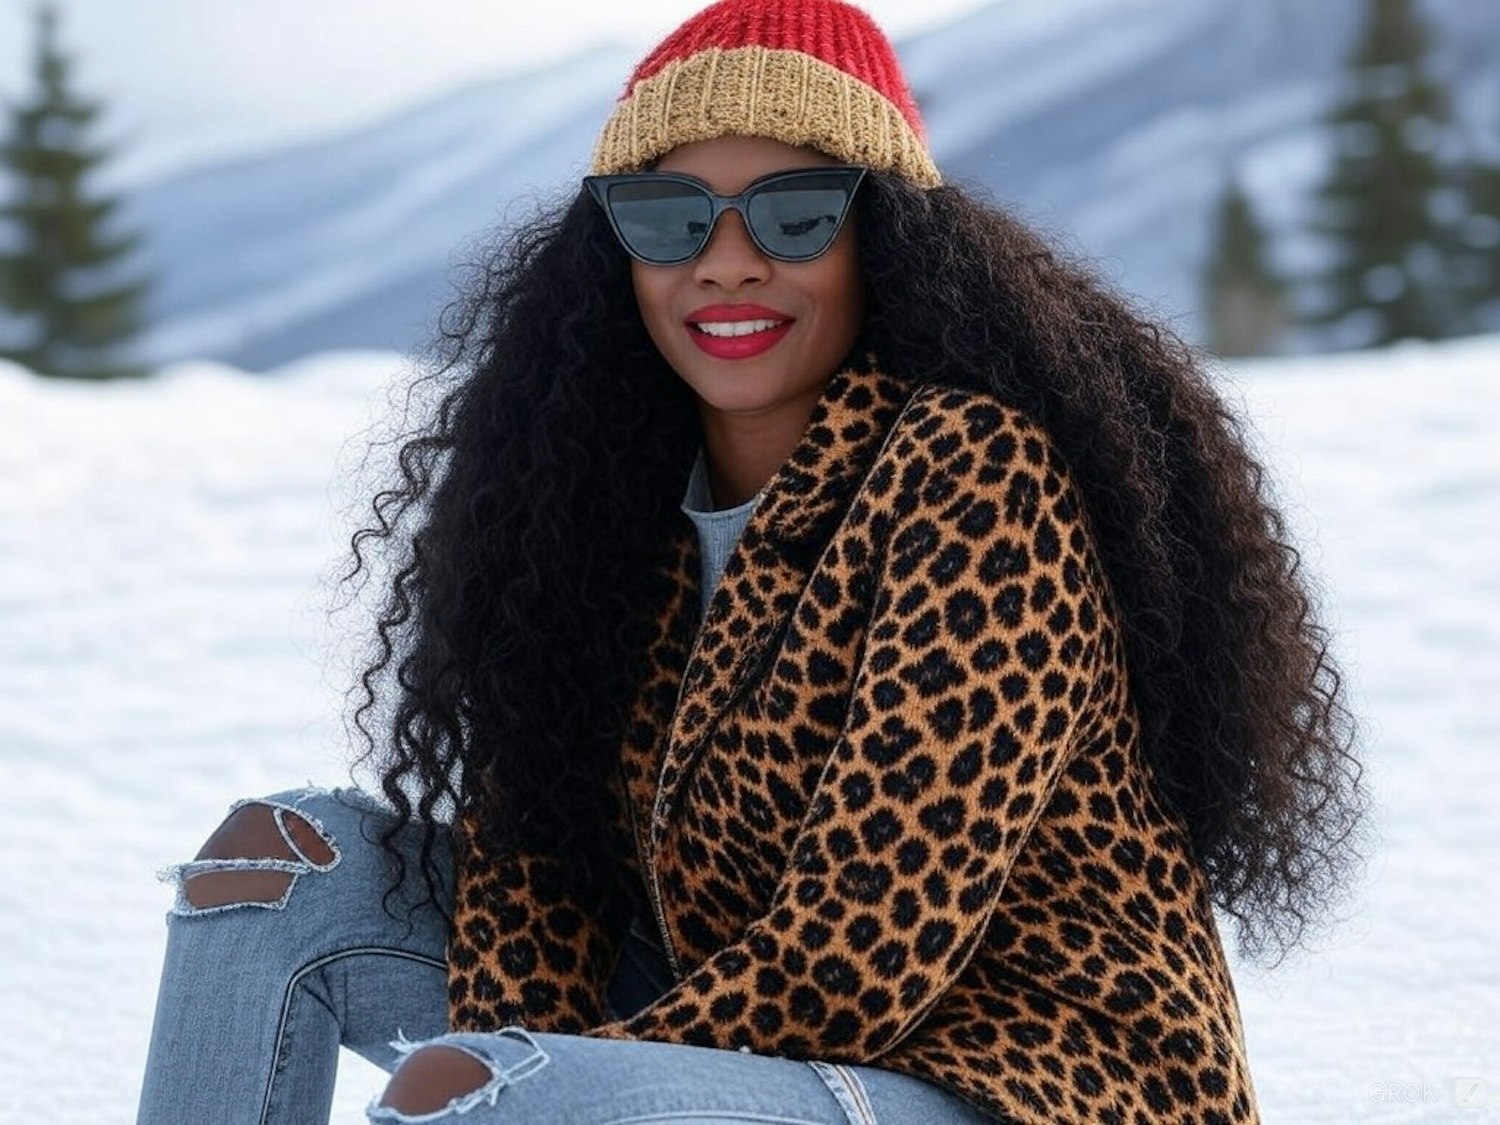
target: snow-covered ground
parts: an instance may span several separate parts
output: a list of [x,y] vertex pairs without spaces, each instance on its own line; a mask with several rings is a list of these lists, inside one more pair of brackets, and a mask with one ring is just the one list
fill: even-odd
[[[0,778],[9,804],[0,822],[0,996],[5,1016],[0,1062],[0,1121],[56,1124],[132,1121],[157,978],[169,893],[152,872],[194,852],[233,798],[304,782],[344,782],[347,740],[340,720],[348,641],[363,624],[356,609],[328,616],[367,431],[405,367],[396,355],[346,354],[308,361],[268,379],[203,364],[177,368],[146,384],[64,387],[0,366]],[[1500,920],[1500,738],[1500,338],[1368,355],[1243,365],[1225,373],[1227,389],[1250,416],[1325,595],[1363,726],[1376,805],[1371,860],[1337,927],[1273,973],[1241,965],[1237,977],[1257,1087],[1266,1122],[1500,1122],[1500,960],[1493,931]],[[353,1122],[381,1079],[354,1059],[341,1078],[335,1120]]]

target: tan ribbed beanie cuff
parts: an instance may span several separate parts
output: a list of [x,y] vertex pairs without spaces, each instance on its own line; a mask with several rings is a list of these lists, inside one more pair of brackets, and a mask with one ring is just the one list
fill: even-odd
[[679,145],[726,135],[764,136],[793,146],[811,146],[843,162],[895,173],[926,189],[942,180],[925,142],[920,118],[889,42],[865,13],[839,0],[722,0],[694,17],[666,39],[637,69],[596,142],[590,170],[596,175],[641,170]]

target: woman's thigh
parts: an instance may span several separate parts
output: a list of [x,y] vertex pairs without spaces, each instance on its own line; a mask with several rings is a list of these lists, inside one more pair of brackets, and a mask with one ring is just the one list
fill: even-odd
[[993,1120],[953,1094],[910,1076],[869,1067],[802,1061],[742,1052],[645,1041],[634,1042],[506,1028],[496,1034],[455,1033],[406,1048],[441,1046],[459,1049],[479,1061],[491,1078],[436,1111],[407,1114],[377,1104],[368,1111],[371,1122],[450,1122],[455,1125],[644,1125],[657,1122],[694,1125],[979,1125]]

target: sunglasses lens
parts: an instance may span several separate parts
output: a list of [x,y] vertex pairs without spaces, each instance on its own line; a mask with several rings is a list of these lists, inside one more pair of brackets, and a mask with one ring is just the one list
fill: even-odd
[[612,185],[608,194],[608,205],[621,239],[632,253],[653,262],[670,263],[684,261],[698,252],[706,240],[712,215],[712,205],[706,193],[688,184],[671,181],[631,181]]
[[850,183],[846,176],[810,174],[769,184],[754,193],[748,202],[746,219],[766,251],[775,257],[793,261],[813,258],[825,251],[835,236],[851,197]]

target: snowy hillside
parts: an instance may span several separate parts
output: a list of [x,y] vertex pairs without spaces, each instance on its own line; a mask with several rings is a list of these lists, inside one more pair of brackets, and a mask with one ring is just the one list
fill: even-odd
[[[47,1125],[132,1121],[163,943],[168,893],[152,872],[193,853],[235,796],[343,778],[342,653],[364,627],[357,613],[325,614],[355,486],[353,470],[401,361],[383,353],[323,356],[270,379],[199,363],[139,385],[58,386],[0,367],[0,778],[9,802],[0,823],[0,991],[7,1019],[0,1065],[0,1121]],[[1500,337],[1430,348],[1236,368],[1225,377],[1254,424],[1326,596],[1365,731],[1379,842],[1341,925],[1277,972],[1237,970],[1253,1072],[1267,1123],[1500,1121],[1500,961],[1494,954],[1500,851],[1495,832],[1500,770],[1500,379]],[[338,1121],[353,1121],[380,1079],[356,1062],[340,1082]]]
[[[1270,224],[1284,235],[1298,227],[1305,191],[1320,171],[1321,147],[1314,125],[1354,30],[1357,0],[1002,0],[950,25],[898,44],[927,119],[934,151],[951,176],[986,189],[1039,225],[1062,234],[1123,285],[1193,332],[1197,268],[1205,249],[1211,207],[1233,162]],[[425,336],[449,292],[449,266],[465,259],[474,240],[542,195],[574,183],[638,49],[600,50],[535,73],[478,85],[380,124],[320,143],[198,171],[142,189],[131,204],[136,220],[150,235],[160,276],[152,354],[169,359],[207,355],[258,371],[327,348],[407,348]],[[1444,51],[1439,64],[1456,82],[1464,115],[1500,149],[1500,5],[1488,0],[1428,0]],[[1284,236],[1279,251],[1289,267],[1301,263],[1303,248]]]

